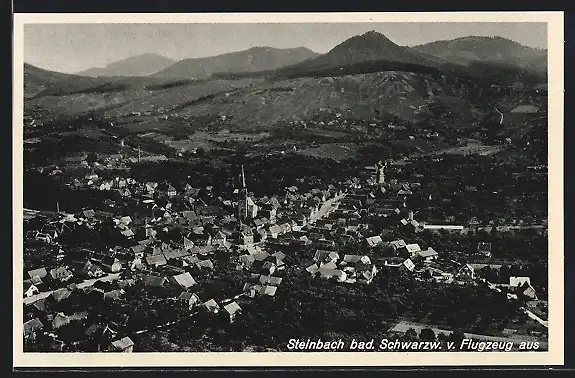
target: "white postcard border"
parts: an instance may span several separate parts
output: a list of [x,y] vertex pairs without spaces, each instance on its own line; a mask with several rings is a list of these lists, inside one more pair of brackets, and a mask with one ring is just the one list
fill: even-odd
[[[388,12],[382,13],[234,13],[225,14],[207,13],[183,14],[33,14],[14,14],[13,65],[13,225],[13,300],[14,312],[13,335],[13,367],[151,367],[155,366],[204,367],[293,366],[455,366],[478,365],[562,365],[564,361],[564,276],[563,175],[564,41],[563,12]],[[23,213],[22,185],[23,169],[23,24],[74,23],[350,23],[354,22],[546,22],[548,26],[549,152],[549,329],[549,350],[545,352],[412,352],[376,352],[354,353],[350,352],[260,353],[248,352],[226,353],[222,352],[200,353],[23,353],[22,320],[23,238],[22,231]]]

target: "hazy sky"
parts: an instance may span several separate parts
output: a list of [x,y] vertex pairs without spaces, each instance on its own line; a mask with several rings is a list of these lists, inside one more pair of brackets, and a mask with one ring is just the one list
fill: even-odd
[[470,35],[481,36],[501,36],[531,47],[547,48],[547,23],[443,23],[324,23],[282,24],[27,24],[24,30],[24,58],[26,62],[46,69],[64,72],[76,72],[144,53],[155,53],[176,59],[211,56],[245,49],[255,46],[268,46],[280,48],[307,47],[319,53],[324,53],[351,36],[374,30],[382,33],[399,45],[415,45],[438,40],[451,39]]

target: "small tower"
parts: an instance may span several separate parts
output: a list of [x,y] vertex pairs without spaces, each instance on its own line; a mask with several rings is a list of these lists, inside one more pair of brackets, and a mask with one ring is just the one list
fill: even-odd
[[377,181],[379,185],[384,185],[385,183],[385,171],[386,163],[379,161],[377,164]]
[[414,214],[413,210],[409,210],[408,215],[408,219],[409,221],[413,221],[414,219]]

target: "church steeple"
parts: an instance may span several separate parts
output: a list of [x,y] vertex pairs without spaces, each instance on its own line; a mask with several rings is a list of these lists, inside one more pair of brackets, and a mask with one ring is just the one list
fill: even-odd
[[238,216],[240,224],[240,230],[242,226],[242,220],[247,219],[248,217],[248,193],[245,178],[244,166],[242,164],[241,169],[241,173],[240,178],[241,184],[241,188],[238,194],[237,204],[238,210]]
[[243,208],[243,217],[245,220],[248,216],[248,193],[246,184],[245,179],[244,167],[243,164],[241,168],[242,182],[242,192],[244,204]]

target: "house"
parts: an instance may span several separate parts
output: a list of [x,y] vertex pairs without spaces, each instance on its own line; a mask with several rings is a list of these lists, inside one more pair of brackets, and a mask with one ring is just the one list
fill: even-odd
[[438,258],[438,254],[433,248],[429,247],[428,248],[428,249],[424,251],[419,251],[415,253],[415,256],[417,256],[421,258],[426,262],[430,262]]
[[[212,237],[209,233],[205,232],[203,227],[193,228],[193,232],[189,237],[194,243],[197,246],[211,246],[212,244]],[[201,231],[198,230],[201,229]]]
[[480,242],[478,243],[477,252],[480,254],[486,257],[491,257],[491,243],[485,242]]
[[285,254],[281,252],[275,252],[269,257],[272,258],[274,262],[278,267],[278,269],[280,265],[283,265],[283,261],[285,258]]
[[188,251],[180,249],[176,249],[172,250],[164,251],[163,254],[166,259],[166,260],[170,260],[179,259],[183,257],[188,256],[190,255],[190,251]]
[[355,273],[356,279],[358,283],[367,284],[371,283],[373,279],[377,273],[377,269],[374,264],[369,264],[359,263],[355,265]]
[[269,229],[269,236],[271,236],[273,238],[277,238],[282,232],[282,228],[278,225],[272,225]]
[[105,275],[104,271],[97,265],[92,262],[93,261],[87,260],[80,270],[80,273],[87,276],[92,278],[96,278],[101,277]]
[[241,307],[234,301],[224,306],[224,310],[225,310],[229,317],[230,323],[234,321],[236,316],[242,311]]
[[280,234],[283,234],[288,233],[292,231],[291,225],[290,224],[286,222],[287,223],[284,223],[279,226],[281,229],[281,230]]
[[254,255],[254,260],[250,267],[250,271],[260,274],[265,274],[270,275],[274,273],[276,269],[276,265],[271,262],[267,261],[262,261],[270,255],[266,252],[258,253],[258,254]]
[[306,235],[302,236],[298,239],[300,243],[306,246],[312,244],[312,242]]
[[101,263],[104,269],[106,269],[108,272],[115,273],[119,272],[122,268],[122,264],[121,263],[117,258],[110,256],[106,256],[102,259]]
[[145,274],[141,274],[140,277],[141,281],[143,282],[145,286],[158,287],[163,287],[167,281],[166,277],[153,275]]
[[203,269],[214,270],[214,266],[213,262],[209,259],[205,260],[199,260],[196,264],[196,265],[199,269]]
[[148,266],[153,267],[157,267],[162,266],[167,264],[167,260],[163,254],[159,253],[159,254],[148,255],[145,259]]
[[376,236],[368,237],[366,240],[368,246],[372,248],[377,246],[383,243],[381,236],[377,235]]
[[51,276],[54,280],[58,280],[63,282],[67,281],[73,277],[73,274],[65,267],[59,267],[51,270],[50,273]]
[[23,333],[25,338],[29,338],[33,336],[34,335],[36,331],[41,330],[44,326],[41,321],[37,318],[35,318],[28,321],[23,324]]
[[[112,330],[108,325],[97,324],[93,324],[88,327],[84,333],[90,341],[91,340],[106,339],[110,339],[116,336],[117,332]],[[98,351],[100,351],[100,345],[98,345]]]
[[472,280],[476,278],[475,271],[475,269],[469,264],[465,264],[464,266],[460,268],[457,274],[457,277],[460,278],[468,279],[472,279]]
[[211,299],[202,304],[206,310],[211,313],[216,314],[219,312],[220,307],[214,299]]
[[323,278],[328,279],[335,277],[338,281],[343,282],[345,282],[347,278],[347,274],[343,271],[338,269],[334,269],[331,263],[320,267],[318,271]]
[[180,295],[178,299],[188,305],[190,309],[194,307],[195,305],[199,303],[200,300],[197,294],[185,291],[180,294]]
[[128,226],[128,225],[132,223],[132,220],[130,216],[123,216],[116,220],[115,221],[115,222],[119,228],[124,228]]
[[519,277],[511,276],[509,286],[512,288],[516,288],[520,287],[525,284],[531,285],[530,284],[530,277]]
[[183,245],[185,250],[189,250],[194,247],[194,243],[189,239],[185,237],[183,239]]
[[173,276],[170,278],[170,282],[174,285],[179,286],[185,289],[187,289],[195,285],[197,283],[196,282],[190,274],[189,272],[188,272]]
[[535,289],[529,284],[525,284],[527,285],[523,285],[519,291],[520,293],[529,298],[533,300],[538,300]]
[[26,280],[25,282],[24,280],[24,296],[26,297],[30,297],[39,293],[39,289],[30,281]]
[[43,283],[42,279],[38,276],[35,276],[27,280],[24,281],[28,281],[30,282],[39,288],[38,286],[42,284]]
[[61,327],[70,323],[71,319],[67,316],[61,312],[57,314],[56,315],[52,321],[52,327],[53,329],[57,329]]
[[409,254],[413,255],[421,251],[421,247],[416,243],[412,243],[414,244],[409,244],[405,245],[405,248]]
[[211,244],[216,246],[220,246],[226,243],[226,235],[220,230],[218,230],[218,231],[213,234],[215,235],[212,235]]
[[346,255],[348,254],[344,255],[343,262],[341,263],[350,264],[355,264],[360,263],[367,264],[371,264],[371,260],[368,256],[352,255]]
[[128,238],[133,238],[135,234],[134,233],[131,229],[127,228],[123,230],[122,229],[121,234]]
[[268,285],[279,286],[281,283],[283,279],[281,277],[277,277],[268,275],[259,275],[258,278],[259,282],[264,285]]
[[145,244],[138,244],[138,245],[130,247],[131,253],[133,253],[133,256],[137,258],[143,258],[144,256],[145,251],[147,247]]
[[38,277],[41,279],[47,276],[48,274],[48,270],[47,272],[46,268],[42,267],[42,268],[35,269],[28,272],[29,277],[31,278]]
[[168,197],[173,197],[177,195],[177,192],[175,188],[170,184],[168,184],[165,192]]
[[263,286],[258,284],[245,283],[243,289],[243,293],[251,298],[253,298],[258,294],[262,294],[261,290],[263,289]]
[[317,263],[314,263],[310,265],[305,269],[313,276],[315,276],[318,271],[319,273],[319,267]]
[[396,240],[389,243],[390,246],[396,251],[407,246],[404,240],[402,239],[399,240]]
[[277,292],[277,288],[276,286],[266,285],[260,289],[260,294],[265,295],[271,296],[275,296],[276,290]]
[[257,231],[258,230],[260,229],[265,225],[261,219],[256,219],[252,222]]
[[66,299],[71,296],[72,291],[67,288],[60,288],[58,289],[53,291],[49,296],[57,302],[60,302]]
[[415,268],[415,265],[412,260],[408,258],[404,260],[400,267],[400,269],[405,269],[410,272],[413,272]]
[[532,299],[537,299],[536,291],[533,287],[530,282],[530,277],[515,277],[513,275],[510,279],[510,285],[509,283],[510,288],[519,293]]
[[110,351],[114,352],[127,353],[131,353],[133,352],[134,342],[127,336],[119,340],[112,342],[110,347]]
[[83,216],[87,219],[93,219],[95,216],[95,211],[91,209],[87,209],[89,210],[83,210],[82,212]]

